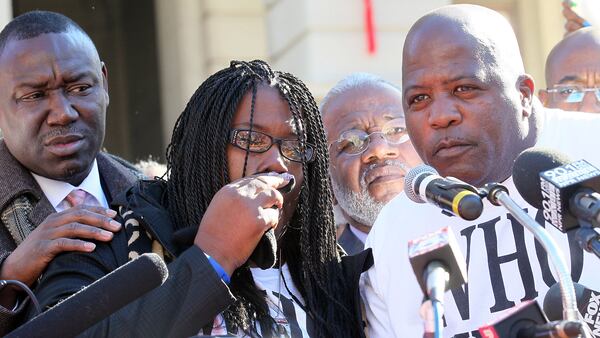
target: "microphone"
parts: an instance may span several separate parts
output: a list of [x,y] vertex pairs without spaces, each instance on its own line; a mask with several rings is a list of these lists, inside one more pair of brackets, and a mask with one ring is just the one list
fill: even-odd
[[[449,227],[444,227],[438,231],[427,234],[417,239],[409,240],[408,245],[408,256],[412,267],[423,293],[431,297],[432,290],[438,285],[442,285],[441,294],[448,290],[458,287],[465,283],[467,279],[465,259],[461,252],[456,239],[453,233]],[[433,276],[438,276],[442,278],[443,282],[430,278]],[[436,272],[443,270],[441,276]]]
[[[594,333],[595,337],[600,335],[600,317],[599,313],[600,305],[600,292],[595,291],[577,283],[573,283],[575,290],[578,307],[578,310],[582,317],[582,321],[586,323],[589,328]],[[560,285],[555,283],[547,292],[543,302],[543,309],[547,316],[551,320],[562,319],[562,307]]]
[[587,222],[595,227],[600,226],[600,193],[600,171],[585,160],[572,162],[565,156],[549,150],[531,148],[521,153],[516,160],[513,169],[513,180],[517,189],[523,198],[531,205],[543,211],[544,219],[562,232],[566,232],[571,229],[579,227],[581,221]]
[[443,328],[442,322],[443,306],[443,296],[446,290],[458,287],[465,283],[467,279],[465,260],[459,248],[453,233],[448,226],[439,230],[408,242],[408,256],[412,267],[421,288],[431,301],[433,308],[434,331],[437,337],[441,336]]
[[493,323],[479,328],[479,332],[482,337],[491,338],[526,338],[577,337],[581,334],[582,324],[575,321],[565,321],[561,320],[552,322],[548,322],[546,317],[535,300],[532,300],[521,303],[512,309],[502,318]]
[[417,203],[423,203],[428,202],[437,206],[445,211],[462,218],[466,220],[473,220],[479,217],[483,210],[483,203],[475,188],[468,184],[452,177],[442,178],[435,169],[427,165],[420,165],[410,170],[406,176],[404,188],[406,194],[409,199]]
[[9,333],[6,337],[26,337],[30,338],[37,337],[73,337],[150,291],[161,285],[168,278],[168,270],[163,260],[157,254],[144,254],[123,265],[74,294],[50,309]]
[[[255,265],[264,270],[269,269],[275,266],[277,258],[277,249],[278,251],[277,239],[273,228],[266,231],[259,241],[257,245],[248,260],[253,262]],[[292,191],[295,186],[295,177],[288,173],[291,177],[288,183],[284,186],[278,189],[281,193],[286,194]]]

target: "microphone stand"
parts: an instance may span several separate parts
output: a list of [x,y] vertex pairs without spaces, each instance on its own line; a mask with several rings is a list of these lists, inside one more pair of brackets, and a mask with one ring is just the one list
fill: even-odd
[[427,278],[428,293],[432,304],[434,318],[434,338],[442,338],[443,332],[443,314],[444,310],[443,303],[443,299],[448,279],[448,273],[442,263],[438,261],[434,261],[428,264],[427,269],[428,273]]
[[[558,277],[561,292],[563,307],[563,319],[567,320],[578,321],[579,317],[577,306],[576,296],[573,283],[571,279],[570,272],[561,249],[557,245],[546,229],[539,224],[517,204],[512,199],[509,195],[507,188],[497,183],[490,183],[485,185],[482,192],[488,199],[493,204],[497,206],[504,206],[517,221],[527,228],[542,245],[547,253]],[[587,336],[587,332],[584,332],[584,336]]]

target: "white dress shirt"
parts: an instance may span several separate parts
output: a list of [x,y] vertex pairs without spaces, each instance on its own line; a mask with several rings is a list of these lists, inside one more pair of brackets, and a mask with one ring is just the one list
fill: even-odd
[[66,182],[50,179],[36,174],[32,172],[33,176],[48,199],[57,212],[61,212],[71,206],[65,201],[65,197],[74,189],[80,189],[86,191],[90,196],[86,196],[85,204],[90,204],[89,198],[94,197],[96,203],[108,209],[108,202],[102,188],[100,180],[99,172],[96,160],[94,160],[92,168],[88,175],[79,186],[74,186]]

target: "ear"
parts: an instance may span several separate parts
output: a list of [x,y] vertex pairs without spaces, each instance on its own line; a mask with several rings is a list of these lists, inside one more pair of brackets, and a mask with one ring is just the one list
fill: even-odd
[[104,62],[101,62],[101,68],[103,85],[105,92],[107,103],[108,104],[109,103],[108,86],[108,73],[107,68]]
[[548,100],[549,96],[547,90],[543,89],[540,89],[538,92],[538,96],[540,100],[545,107],[547,107]]
[[524,74],[519,76],[517,85],[520,93],[520,100],[522,108],[523,117],[529,117],[532,112],[532,103],[535,87],[533,78],[528,74]]

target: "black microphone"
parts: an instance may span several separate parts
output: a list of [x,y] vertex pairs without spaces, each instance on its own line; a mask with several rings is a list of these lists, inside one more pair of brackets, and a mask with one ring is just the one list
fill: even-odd
[[483,210],[483,205],[482,198],[476,193],[476,189],[464,182],[452,177],[442,178],[434,168],[426,165],[420,165],[410,170],[405,178],[404,190],[408,198],[415,202],[420,203],[428,202],[437,206],[445,211],[462,218],[466,220],[473,220],[479,217]]
[[574,321],[560,321],[549,322],[544,314],[535,300],[523,302],[512,309],[503,317],[492,323],[479,328],[479,332],[482,337],[491,338],[541,338],[564,337],[578,337],[581,332],[582,327],[581,323]]
[[[460,249],[453,233],[449,227],[445,227],[438,231],[428,234],[417,239],[409,240],[408,245],[408,254],[410,262],[419,284],[424,293],[431,298],[432,292],[438,292],[438,294],[442,294],[447,290],[458,287],[465,283],[467,279],[466,266],[465,260]],[[433,271],[442,269],[443,275],[435,274],[431,279]],[[443,280],[435,280],[435,278],[442,278]],[[439,286],[439,290],[434,290]]]
[[168,270],[163,260],[157,254],[144,254],[125,264],[56,305],[10,333],[5,337],[43,337],[47,338],[54,337],[74,337],[103,319],[150,291],[161,285],[168,278]]
[[[277,259],[277,249],[278,251],[277,239],[273,228],[269,228],[261,238],[248,260],[253,262],[255,265],[264,270],[269,269],[275,266]],[[281,193],[286,194],[292,191],[295,186],[295,179],[292,175],[288,173],[291,177],[288,183],[284,186],[278,189]]]
[[[581,314],[583,320],[596,337],[600,336],[600,292],[595,291],[577,283],[573,283],[574,285],[579,313]],[[543,302],[543,309],[547,316],[551,320],[557,320],[562,318],[562,311],[563,311],[561,294],[560,289],[560,285],[557,283],[552,286],[547,292]]]
[[542,211],[545,220],[561,231],[566,232],[573,228],[579,227],[581,221],[587,222],[596,227],[600,224],[600,193],[600,171],[585,160],[572,162],[565,156],[546,149],[531,148],[521,153],[517,158],[513,167],[513,180],[519,193],[528,203]]

